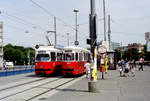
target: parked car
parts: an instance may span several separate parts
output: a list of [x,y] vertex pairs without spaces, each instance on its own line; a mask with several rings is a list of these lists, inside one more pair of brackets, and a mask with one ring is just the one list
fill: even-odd
[[4,68],[11,69],[15,66],[14,65],[13,62],[6,62],[5,66],[7,66]]

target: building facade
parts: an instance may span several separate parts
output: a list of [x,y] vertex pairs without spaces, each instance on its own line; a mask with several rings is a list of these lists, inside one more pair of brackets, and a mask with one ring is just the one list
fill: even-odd
[[119,49],[121,45],[120,44],[120,43],[115,42],[111,42],[110,49],[112,50]]
[[140,54],[143,50],[144,49],[144,45],[143,45],[139,43],[131,43],[133,44],[128,44],[128,46],[124,46],[120,47],[121,52],[122,51],[125,51],[129,49],[137,49]]

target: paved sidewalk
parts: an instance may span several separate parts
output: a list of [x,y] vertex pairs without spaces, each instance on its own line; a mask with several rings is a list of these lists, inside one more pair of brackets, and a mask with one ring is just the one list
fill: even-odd
[[84,78],[71,86],[67,88],[63,89],[56,89],[60,92],[46,99],[42,99],[45,101],[150,101],[150,67],[144,67],[144,71],[137,71],[137,67],[135,73],[135,77],[121,77],[119,76],[119,72],[116,70],[112,71],[108,71],[108,74],[105,74],[105,80],[101,80],[100,77],[101,77],[99,72],[98,75],[99,80],[97,81],[97,85],[99,89],[100,93],[89,93],[88,90],[88,79]]

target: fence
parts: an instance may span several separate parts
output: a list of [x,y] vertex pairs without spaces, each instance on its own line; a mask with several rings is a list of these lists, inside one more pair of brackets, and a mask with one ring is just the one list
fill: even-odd
[[21,74],[34,72],[34,66],[15,66],[12,68],[4,68],[4,69],[0,71],[0,77],[8,76]]

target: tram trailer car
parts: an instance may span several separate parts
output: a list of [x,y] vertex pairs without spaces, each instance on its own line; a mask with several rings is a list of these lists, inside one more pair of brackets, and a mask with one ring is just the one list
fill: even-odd
[[62,50],[57,49],[53,46],[40,46],[38,47],[40,48],[36,49],[36,53],[35,68],[35,74],[38,75],[48,75],[56,73],[62,73],[62,54],[63,56]]
[[64,59],[62,67],[62,73],[64,76],[73,75],[75,76],[76,75],[84,74],[85,72],[85,68],[84,66],[87,60],[90,60],[90,52],[88,50],[75,46],[69,46],[64,48],[63,59]]

